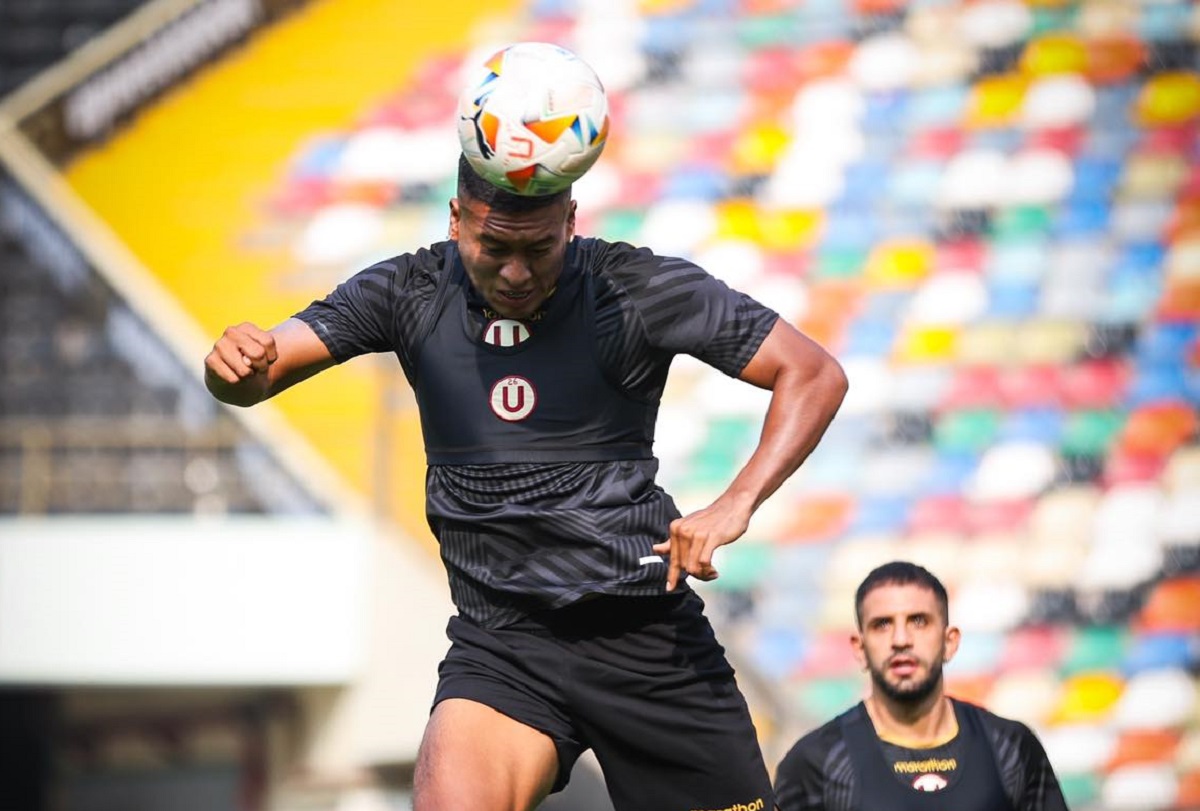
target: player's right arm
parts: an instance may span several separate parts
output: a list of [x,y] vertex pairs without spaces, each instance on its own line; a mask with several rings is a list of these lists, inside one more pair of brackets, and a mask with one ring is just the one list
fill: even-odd
[[219,400],[232,405],[249,406],[269,398],[291,386],[333,365],[335,361],[326,345],[305,322],[293,317],[268,331],[248,322],[226,328],[205,359],[205,382],[210,393]]

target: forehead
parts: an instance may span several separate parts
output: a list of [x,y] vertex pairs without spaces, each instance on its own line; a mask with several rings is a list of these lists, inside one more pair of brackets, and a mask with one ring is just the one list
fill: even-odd
[[890,617],[899,615],[930,614],[936,616],[941,616],[941,607],[935,592],[927,587],[919,584],[907,584],[885,583],[874,588],[864,596],[862,604],[862,617],[865,622],[876,617]]
[[557,235],[561,229],[567,214],[567,207],[561,201],[527,211],[512,211],[498,210],[481,201],[468,197],[460,198],[460,228],[467,228],[474,234],[507,241],[533,241]]

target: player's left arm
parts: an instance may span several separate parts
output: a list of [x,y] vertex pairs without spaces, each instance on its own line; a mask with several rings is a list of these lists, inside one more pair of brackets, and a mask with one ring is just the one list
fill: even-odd
[[841,404],[849,385],[840,364],[821,347],[780,317],[739,375],[739,379],[772,392],[763,428],[755,451],[727,488],[710,506],[676,520],[670,526],[669,539],[655,547],[660,554],[670,552],[667,589],[674,589],[684,571],[703,580],[715,579],[718,573],[712,564],[713,553],[721,546],[733,542],[747,530],[752,514],[800,465],[815,448]]

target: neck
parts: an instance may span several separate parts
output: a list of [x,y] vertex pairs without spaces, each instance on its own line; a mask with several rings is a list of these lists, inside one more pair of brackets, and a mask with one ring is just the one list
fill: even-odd
[[940,689],[922,701],[914,704],[898,702],[874,690],[864,703],[878,737],[889,742],[913,748],[919,748],[939,745],[953,738],[958,733],[958,726],[951,702]]

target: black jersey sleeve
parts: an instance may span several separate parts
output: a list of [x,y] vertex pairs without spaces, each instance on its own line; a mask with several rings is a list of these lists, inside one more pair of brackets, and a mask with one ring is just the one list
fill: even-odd
[[[776,806],[781,811],[846,811],[850,805],[843,805],[836,800],[844,799],[849,803],[849,760],[845,756],[843,739],[835,723],[827,723],[800,738],[779,763],[775,777]],[[841,790],[830,791],[826,781],[839,775],[846,780]]]
[[[644,248],[636,248],[627,244],[588,240],[583,249],[591,254],[593,267],[602,284],[607,284],[624,299],[623,313],[626,349],[638,348],[629,344],[632,335],[645,341],[645,352],[623,353],[628,362],[635,363],[638,357],[659,357],[680,354],[691,355],[730,376],[737,376],[753,356],[778,318],[778,314],[749,296],[733,289],[698,266],[684,259],[660,256]],[[624,377],[630,381],[644,376],[635,368],[630,368]]]
[[983,711],[984,722],[989,732],[1006,792],[1020,811],[1067,811],[1067,805],[1056,776],[1041,743],[1031,729],[1023,723]]
[[416,340],[424,304],[432,299],[443,255],[440,244],[411,254],[404,254],[368,267],[339,285],[323,299],[315,301],[294,316],[309,325],[328,348],[335,361],[341,363],[360,355],[379,352],[396,352],[406,373],[411,376],[411,351]]

